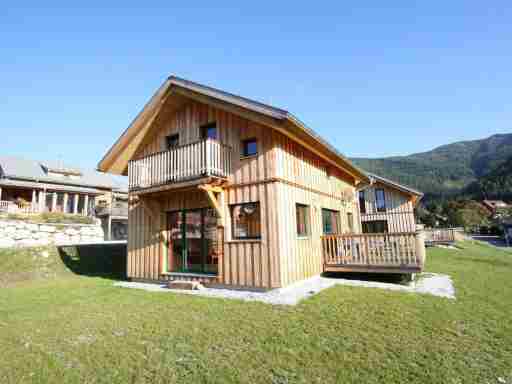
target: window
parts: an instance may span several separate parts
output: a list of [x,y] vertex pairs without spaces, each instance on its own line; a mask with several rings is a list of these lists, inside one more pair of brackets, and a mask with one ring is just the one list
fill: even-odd
[[74,204],[75,196],[74,194],[68,194],[67,204],[66,211],[68,213],[73,213],[74,208]]
[[297,203],[296,206],[296,215],[297,235],[300,237],[306,237],[310,234],[309,221],[309,206]]
[[203,139],[217,139],[217,131],[216,122],[214,122],[201,126],[200,128],[201,132],[200,132],[202,140]]
[[349,233],[354,233],[354,225],[353,214],[350,212],[348,212],[347,215],[347,222],[349,230]]
[[363,222],[362,227],[363,233],[387,233],[388,231],[388,224],[386,220],[376,220],[372,221]]
[[258,152],[257,147],[257,140],[253,138],[242,141],[242,147],[241,156],[243,157],[247,157],[257,155]]
[[46,192],[45,196],[45,207],[47,212],[52,212],[53,210],[53,199],[54,193],[52,192]]
[[56,204],[55,208],[56,212],[64,212],[64,193],[60,192],[56,192],[57,196]]
[[383,189],[377,189],[375,190],[376,198],[376,207],[378,212],[385,212],[386,210],[385,194]]
[[179,134],[173,134],[175,135],[166,136],[166,145],[168,150],[171,149],[176,148],[179,144]]
[[365,214],[366,212],[365,195],[364,191],[359,191],[359,203],[360,213]]
[[323,233],[326,234],[335,234],[340,232],[339,219],[339,212],[337,211],[326,209],[322,209],[322,215]]
[[258,201],[254,203],[249,203],[233,205],[231,207],[232,229],[232,237],[235,239],[259,239],[261,236],[261,230],[260,205]]
[[85,204],[85,195],[79,195],[78,197],[78,201],[77,214],[83,215],[84,214]]

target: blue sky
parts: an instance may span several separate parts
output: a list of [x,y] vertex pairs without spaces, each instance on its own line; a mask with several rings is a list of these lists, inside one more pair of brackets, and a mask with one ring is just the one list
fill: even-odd
[[93,167],[170,73],[288,109],[347,155],[375,157],[424,151],[449,142],[486,137],[492,134],[512,132],[512,2],[472,1],[409,1],[265,2],[175,2],[118,2],[80,2],[80,6],[67,2],[25,2],[21,5],[0,5],[0,153],[39,159],[61,159],[71,164]]

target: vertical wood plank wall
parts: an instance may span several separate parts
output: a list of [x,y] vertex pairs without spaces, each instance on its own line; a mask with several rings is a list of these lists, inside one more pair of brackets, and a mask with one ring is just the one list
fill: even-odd
[[[354,213],[355,232],[360,232],[354,186],[345,181],[347,176],[328,168],[320,158],[273,129],[210,106],[190,100],[177,110],[167,114],[163,112],[164,117],[155,122],[159,126],[151,138],[136,154],[134,158],[139,158],[165,149],[165,137],[179,132],[179,145],[186,144],[198,140],[201,125],[216,121],[220,141],[230,146],[233,150],[231,174],[224,192],[223,205],[225,224],[224,254],[220,261],[218,283],[233,286],[263,288],[280,287],[322,272],[322,261],[320,237],[322,233],[321,208],[339,210],[343,231],[348,231],[346,212]],[[156,235],[157,228],[140,204],[129,209],[128,269],[130,278],[159,280],[160,263],[162,248]],[[259,202],[261,211],[261,240],[232,240],[231,225],[230,205],[245,202]],[[158,195],[164,211],[204,207],[209,205],[204,192],[192,190],[185,192],[166,192]],[[295,203],[310,205],[310,217],[312,233],[308,239],[297,239]],[[249,138],[256,138],[258,142],[258,155],[247,158],[240,158],[240,142]],[[348,196],[353,197],[351,202],[342,202]]]
[[[325,164],[311,152],[282,135],[278,135],[276,143],[276,169],[279,177],[286,181],[277,183],[277,203],[279,220],[279,231],[280,237],[279,248],[281,271],[281,284],[285,286],[292,283],[321,273],[323,269],[322,262],[322,250],[321,237],[323,233],[322,216],[322,208],[339,211],[340,224],[342,233],[350,233],[347,213],[353,213],[354,232],[359,233],[360,229],[358,222],[358,207],[355,197],[355,187],[346,182],[333,170],[328,170]],[[297,203],[309,206],[310,234],[306,237],[297,237],[296,208]]]
[[[386,220],[388,223],[388,232],[414,232],[416,228],[413,203],[407,195],[402,192],[379,183],[377,183],[364,190],[365,198],[365,203],[366,213],[361,215],[361,222],[377,220]],[[383,189],[385,194],[386,212],[378,212],[376,206],[376,189]]]

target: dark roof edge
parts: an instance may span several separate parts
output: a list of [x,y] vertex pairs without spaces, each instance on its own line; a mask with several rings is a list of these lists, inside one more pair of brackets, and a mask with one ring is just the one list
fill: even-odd
[[371,178],[394,187],[405,192],[416,195],[423,198],[424,194],[423,193],[410,187],[403,185],[383,177],[372,173],[367,173],[370,177]]

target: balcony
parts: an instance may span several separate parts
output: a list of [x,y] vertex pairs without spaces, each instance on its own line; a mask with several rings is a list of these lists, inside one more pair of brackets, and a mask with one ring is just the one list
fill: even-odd
[[96,216],[100,217],[104,216],[123,217],[128,217],[128,202],[114,202],[107,205],[97,205],[95,208],[95,212]]
[[196,179],[212,177],[226,179],[230,173],[231,167],[231,147],[212,139],[206,139],[181,146],[170,150],[156,153],[140,159],[130,161],[128,166],[129,186],[129,191],[135,191],[190,181]]
[[365,272],[398,273],[412,273],[419,272],[423,269],[425,258],[425,249],[424,234],[420,232],[408,232],[402,233],[358,234],[350,234],[330,235],[322,237],[324,271],[331,272]]

